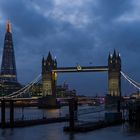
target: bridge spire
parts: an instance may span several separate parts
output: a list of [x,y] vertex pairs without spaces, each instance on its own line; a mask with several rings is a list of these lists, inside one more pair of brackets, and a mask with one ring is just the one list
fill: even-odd
[[57,61],[55,56],[54,61],[54,66],[56,69],[57,65]]
[[117,54],[116,56],[116,50],[114,48],[113,58],[116,58]]
[[52,56],[50,52],[51,51],[49,51],[47,59],[47,61],[51,62],[52,60]]
[[118,53],[117,56],[117,60],[121,65],[121,60],[120,53]]
[[109,61],[112,57],[110,53],[109,51],[108,59]]

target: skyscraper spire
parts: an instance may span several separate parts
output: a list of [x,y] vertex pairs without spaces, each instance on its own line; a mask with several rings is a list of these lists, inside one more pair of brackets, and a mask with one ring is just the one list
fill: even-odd
[[8,19],[6,26],[7,32],[13,33],[12,32],[12,30],[11,23]]

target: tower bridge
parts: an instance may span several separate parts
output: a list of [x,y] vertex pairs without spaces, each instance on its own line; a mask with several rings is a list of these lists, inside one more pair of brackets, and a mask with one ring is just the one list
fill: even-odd
[[120,97],[121,95],[121,59],[119,53],[116,53],[115,49],[113,54],[109,54],[108,59],[108,65],[106,66],[84,66],[78,65],[74,67],[57,67],[57,63],[56,59],[53,59],[51,54],[50,51],[46,60],[43,57],[42,62],[42,76],[43,94],[44,96],[48,95],[52,95],[55,96],[55,92],[57,80],[57,73],[65,73],[82,72],[107,72],[108,76],[108,95]]
[[31,87],[39,81],[43,82],[42,83],[42,96],[44,97],[49,96],[49,97],[51,96],[55,98],[56,98],[56,91],[57,77],[57,73],[67,73],[92,72],[106,72],[108,75],[108,95],[110,96],[121,97],[121,74],[122,76],[121,69],[121,59],[119,53],[116,53],[115,49],[113,54],[109,54],[108,59],[108,65],[106,66],[83,66],[79,65],[72,67],[58,67],[57,64],[57,60],[53,58],[50,52],[49,51],[48,56],[45,60],[44,56],[42,59],[42,73],[38,76],[31,82],[27,85],[21,89],[11,94],[4,96],[6,97],[10,97],[14,98],[21,97],[27,92],[29,91],[30,87]]
[[[57,60],[53,58],[50,52],[49,51],[48,56],[45,60],[44,56],[42,59],[42,96],[46,98],[47,102],[51,102],[48,104],[57,104],[56,101],[56,89],[57,77],[57,73],[61,73],[86,72],[107,72],[108,76],[108,95],[111,96],[115,97],[115,100],[112,100],[112,97],[111,99],[113,102],[119,100],[120,100],[121,94],[121,59],[119,53],[116,53],[115,49],[113,54],[109,54],[108,59],[108,65],[106,66],[82,66],[78,65],[74,67],[58,67],[57,64]],[[43,101],[40,102],[44,102],[44,99]]]

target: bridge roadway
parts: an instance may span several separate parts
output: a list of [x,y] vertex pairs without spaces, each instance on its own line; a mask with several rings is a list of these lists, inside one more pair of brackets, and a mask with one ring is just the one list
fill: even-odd
[[[19,98],[5,97],[0,97],[0,101],[3,100],[7,101],[8,102],[12,100],[16,102],[17,101],[36,101],[41,97],[37,97],[25,98]],[[93,102],[91,101],[95,99],[97,100],[100,100],[101,98],[105,98],[103,97],[78,97],[78,102],[82,104],[85,104]],[[68,100],[72,98],[73,97],[64,97],[62,98],[56,98],[58,101],[63,102],[63,101],[68,102]]]
[[[17,101],[28,101],[37,100],[41,97],[37,97],[25,98],[19,98],[5,97],[0,97],[0,102],[1,100],[10,101],[10,100]],[[66,98],[57,98],[57,100],[68,100],[72,98],[70,97]]]
[[11,101],[29,101],[38,100],[39,98],[38,97],[30,98],[19,98],[5,97],[4,98],[2,97],[1,96],[0,101],[2,100],[9,101],[13,100]]
[[53,69],[52,72],[62,73],[71,72],[103,72],[108,71],[108,66],[88,66],[86,67],[78,65],[77,67],[58,67],[57,69]]
[[[21,98],[23,97],[19,98],[7,97],[0,97],[0,102],[2,100],[9,101],[13,100],[14,101],[32,101],[37,100],[42,97],[37,97],[25,98]],[[68,100],[72,98],[70,97],[66,98],[55,98],[58,100]]]

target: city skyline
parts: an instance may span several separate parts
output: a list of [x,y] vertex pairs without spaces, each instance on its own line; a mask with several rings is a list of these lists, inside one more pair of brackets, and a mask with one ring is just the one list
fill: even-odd
[[[13,27],[13,37],[17,67],[18,78],[21,83],[26,83],[32,81],[41,71],[41,62],[42,56],[47,57],[48,52],[51,51],[53,55],[57,56],[58,66],[76,66],[77,64],[84,65],[107,65],[108,54],[114,50],[114,48],[121,53],[122,61],[122,70],[125,72],[137,81],[139,81],[139,72],[140,66],[136,63],[139,57],[139,48],[140,42],[138,37],[140,36],[138,11],[135,10],[139,7],[135,2],[121,1],[112,2],[108,0],[113,7],[107,5],[102,1],[91,1],[85,2],[81,0],[74,2],[70,0],[71,4],[70,6],[65,5],[65,1],[58,2],[60,1],[55,0],[51,2],[49,1],[41,2],[34,0],[28,2],[15,0],[14,2],[10,2],[8,3],[4,1],[0,2],[1,7],[0,24],[1,31],[0,32],[0,55],[2,55],[3,41],[4,40],[5,24],[7,19],[11,20]],[[87,94],[106,92],[107,84],[103,84],[107,81],[107,73],[103,74],[99,73],[85,74],[69,74],[65,75],[63,74],[59,75],[58,83],[62,83],[65,81],[71,85],[71,87],[76,89],[83,94]],[[17,12],[19,7],[23,10],[19,13]],[[67,12],[67,8],[72,11]],[[79,15],[81,11],[83,12],[81,16]],[[9,10],[5,11],[7,7]],[[116,11],[113,12],[115,7]],[[135,16],[132,17],[133,13]],[[47,7],[43,6],[47,5]]]

